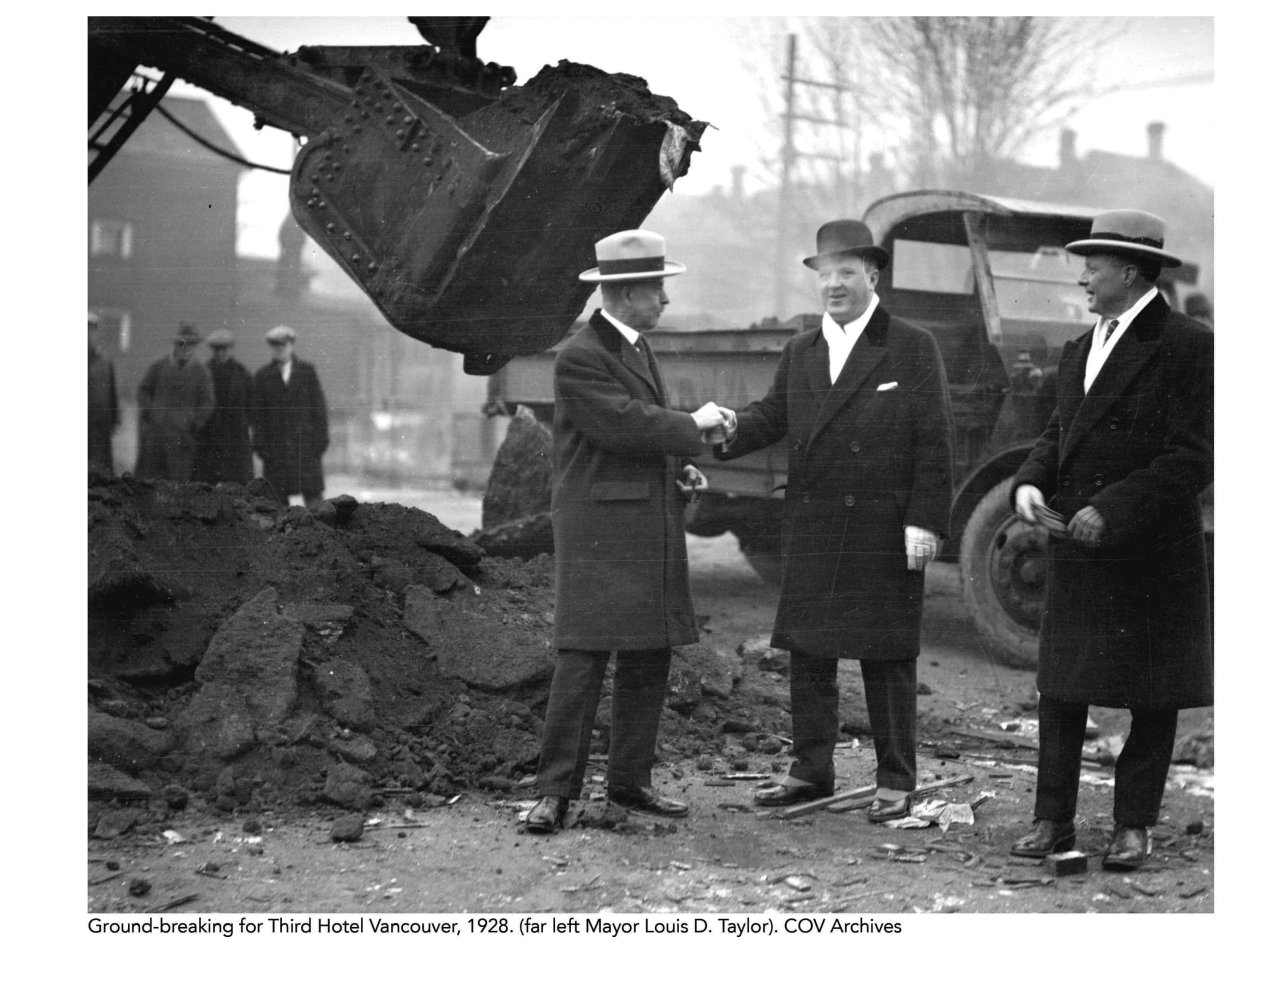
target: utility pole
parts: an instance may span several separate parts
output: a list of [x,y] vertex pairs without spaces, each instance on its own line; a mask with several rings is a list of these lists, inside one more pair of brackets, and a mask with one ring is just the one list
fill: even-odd
[[791,228],[790,217],[790,196],[791,170],[795,152],[793,142],[796,42],[796,34],[789,34],[788,39],[787,67],[784,79],[786,83],[784,116],[784,136],[781,154],[781,174],[778,197],[777,231],[775,241],[775,316],[780,320],[785,319],[784,309],[787,297],[789,238]]
[[[786,84],[783,116],[784,132],[781,154],[781,172],[778,196],[778,212],[776,229],[775,278],[775,315],[780,320],[785,319],[791,270],[788,260],[791,234],[795,231],[792,213],[792,172],[796,161],[801,158],[825,159],[835,164],[837,190],[842,193],[843,175],[840,167],[845,156],[796,151],[794,137],[794,124],[798,121],[855,130],[854,197],[858,192],[861,181],[861,113],[856,113],[854,126],[847,123],[840,97],[851,89],[838,79],[834,83],[796,77],[797,38],[795,34],[789,34],[786,69],[783,79]],[[796,85],[835,91],[836,97],[835,120],[795,112]]]

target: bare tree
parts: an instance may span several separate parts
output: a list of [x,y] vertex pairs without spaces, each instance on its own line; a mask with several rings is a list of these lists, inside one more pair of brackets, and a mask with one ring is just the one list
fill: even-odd
[[901,162],[914,185],[938,183],[966,186],[981,178],[994,160],[1014,158],[1032,138],[1060,124],[1085,101],[1100,94],[1094,82],[1095,52],[1115,35],[1121,22],[1040,17],[913,17],[868,19],[864,27],[865,50],[876,65],[882,106],[886,112],[898,111],[909,124]]

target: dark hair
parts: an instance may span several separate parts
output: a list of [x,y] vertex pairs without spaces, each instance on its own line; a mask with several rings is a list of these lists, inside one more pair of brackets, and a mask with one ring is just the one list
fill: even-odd
[[1136,266],[1141,277],[1148,282],[1154,283],[1159,280],[1162,270],[1162,266],[1158,260],[1145,258],[1133,257],[1130,262]]

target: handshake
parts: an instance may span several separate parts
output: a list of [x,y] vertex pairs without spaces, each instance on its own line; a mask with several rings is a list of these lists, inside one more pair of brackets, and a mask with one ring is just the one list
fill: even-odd
[[713,402],[708,402],[691,414],[701,434],[703,442],[714,446],[732,441],[737,432],[737,421],[736,414],[733,410],[719,406]]

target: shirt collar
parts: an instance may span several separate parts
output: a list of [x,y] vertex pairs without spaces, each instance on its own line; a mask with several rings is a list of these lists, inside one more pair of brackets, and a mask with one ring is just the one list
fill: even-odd
[[860,316],[841,327],[829,313],[824,312],[822,322],[822,331],[824,336],[830,344],[833,333],[838,341],[841,337],[856,338],[865,328],[869,322],[879,302],[878,296],[873,290],[867,308]]
[[600,311],[603,317],[611,323],[622,335],[626,340],[634,346],[638,346],[639,332],[626,325],[602,308]]
[[1104,328],[1111,318],[1116,319],[1118,324],[1111,337],[1113,341],[1122,334],[1136,317],[1157,295],[1158,289],[1153,286],[1129,308],[1122,313],[1118,317],[1100,317],[1095,325],[1095,334],[1101,332],[1105,334]]

